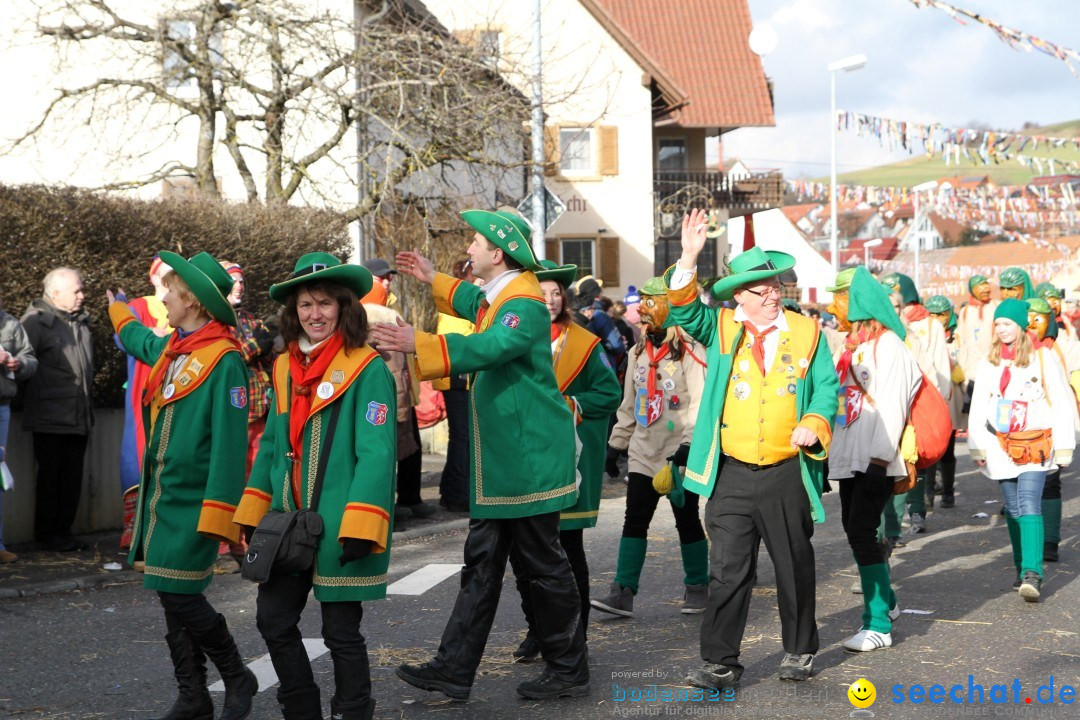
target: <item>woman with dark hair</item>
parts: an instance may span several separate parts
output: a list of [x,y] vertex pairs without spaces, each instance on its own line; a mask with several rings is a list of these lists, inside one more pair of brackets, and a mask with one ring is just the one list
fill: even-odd
[[366,643],[360,632],[363,600],[384,599],[392,526],[396,461],[396,387],[384,361],[368,344],[368,320],[358,299],[371,289],[372,277],[361,265],[346,265],[327,253],[309,253],[298,260],[290,278],[269,288],[271,298],[284,305],[280,329],[288,350],[276,360],[272,379],[274,396],[263,440],[234,521],[251,529],[269,509],[284,512],[306,507],[318,513],[324,526],[312,568],[302,573],[274,573],[258,588],[257,623],[280,681],[277,697],[286,720],[322,719],[320,691],[315,682],[298,625],[310,589],[322,606],[322,634],[334,664],[335,692],[331,700],[331,715],[344,720],[370,719],[374,711]]
[[[545,270],[536,273],[551,319],[551,337],[554,368],[559,389],[572,413],[577,431],[576,443],[577,470],[579,482],[577,504],[560,512],[559,539],[570,563],[581,601],[581,626],[586,628],[589,611],[589,572],[583,544],[583,529],[596,527],[603,479],[603,471],[609,417],[618,409],[621,397],[620,387],[609,360],[597,337],[572,321],[567,302],[567,289],[577,276],[577,267],[573,265],[558,266],[554,262],[542,260]],[[528,634],[513,655],[519,661],[528,662],[540,655],[540,644],[535,630],[536,616],[532,601],[529,578],[513,550],[510,557],[529,630]]]

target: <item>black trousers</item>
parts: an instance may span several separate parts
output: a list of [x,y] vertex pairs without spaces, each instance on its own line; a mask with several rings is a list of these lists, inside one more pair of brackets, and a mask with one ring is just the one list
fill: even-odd
[[559,543],[558,529],[559,512],[553,512],[535,516],[509,519],[472,518],[464,549],[464,567],[461,574],[461,588],[443,635],[439,649],[431,665],[457,683],[472,686],[498,606],[507,560],[512,547],[516,545],[523,570],[528,576],[532,602],[543,611],[536,613],[536,631],[543,659],[554,674],[573,683],[587,680],[589,676],[584,629],[581,624],[578,594],[567,557]]
[[854,477],[839,480],[842,524],[857,565],[863,566],[881,564],[886,561],[884,550],[878,539],[878,529],[885,506],[892,498],[893,478],[873,476],[855,472]]
[[[580,622],[586,633],[590,608],[589,577],[589,569],[583,545],[583,529],[563,530],[559,532],[560,543],[569,561],[576,585],[580,604]],[[530,634],[536,634],[535,614],[529,579],[516,545],[511,548],[510,563],[514,572],[516,584],[521,600],[521,604]]]
[[398,461],[397,468],[397,503],[403,505],[415,505],[421,503],[421,497],[420,493],[423,452],[420,446],[420,440],[418,424],[415,413],[412,413],[409,432],[413,435],[418,449],[412,454]]
[[33,436],[34,454],[38,466],[36,483],[35,538],[40,542],[47,542],[54,538],[70,535],[80,500],[84,462],[88,440],[87,435],[77,435],[42,433],[34,432]]
[[[258,587],[256,624],[266,644],[280,682],[278,697],[295,695],[317,688],[298,624],[312,586],[312,577],[309,573],[273,574],[268,581]],[[359,632],[363,611],[361,602],[320,602],[322,617],[322,637],[330,652],[334,669],[335,693],[331,703],[336,706],[349,706],[366,703],[371,695],[369,663],[365,639]]]
[[738,660],[748,612],[756,569],[759,540],[763,540],[774,565],[784,651],[793,654],[817,653],[819,645],[815,616],[815,558],[811,540],[813,532],[809,501],[802,483],[799,460],[795,458],[773,467],[756,470],[725,457],[714,491],[705,508],[705,526],[710,539],[710,593],[701,624],[701,655],[706,662],[726,665],[740,677],[743,669]]
[[1059,468],[1047,473],[1042,495],[1042,500],[1061,500],[1061,472]]
[[469,456],[469,444],[468,424],[469,407],[468,391],[459,389],[452,389],[443,392],[447,415],[449,437],[446,455],[446,461],[440,481],[440,495],[443,501],[465,504],[469,502],[468,482],[469,478],[468,460]]
[[203,594],[184,594],[163,592],[159,591],[158,596],[165,613],[167,627],[170,632],[183,628],[187,630],[197,639],[213,632],[217,628],[219,615]]
[[[659,501],[662,496],[654,490],[651,477],[641,473],[629,473],[624,522],[622,537],[646,539],[648,530]],[[699,502],[697,493],[686,492],[683,508],[671,507],[680,541],[683,545],[693,543],[705,539],[706,535],[699,516]]]

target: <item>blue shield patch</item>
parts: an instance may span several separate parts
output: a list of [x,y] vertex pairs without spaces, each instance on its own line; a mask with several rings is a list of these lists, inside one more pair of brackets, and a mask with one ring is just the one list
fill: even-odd
[[386,423],[388,411],[387,405],[374,401],[369,402],[365,416],[366,420],[374,426],[380,426]]
[[234,407],[240,409],[247,407],[247,387],[234,387],[229,390],[230,402]]
[[501,323],[508,328],[515,329],[519,326],[520,321],[520,317],[513,313],[507,313],[501,318]]

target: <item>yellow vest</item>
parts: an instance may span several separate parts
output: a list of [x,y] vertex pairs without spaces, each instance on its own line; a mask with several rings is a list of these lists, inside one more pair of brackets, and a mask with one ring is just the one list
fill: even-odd
[[791,333],[778,331],[779,335],[778,347],[773,365],[763,377],[751,353],[752,338],[748,332],[744,334],[734,353],[731,378],[728,383],[722,418],[721,444],[723,453],[746,463],[758,465],[774,464],[797,455],[797,450],[790,442],[792,432],[797,424],[796,381],[805,372],[799,366],[800,355],[795,354]]

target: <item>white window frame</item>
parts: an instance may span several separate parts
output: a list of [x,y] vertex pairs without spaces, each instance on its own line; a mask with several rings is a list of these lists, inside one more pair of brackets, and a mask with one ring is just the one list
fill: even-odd
[[[565,177],[593,176],[597,174],[598,153],[597,142],[598,142],[596,129],[592,127],[559,126],[559,173]],[[563,140],[564,133],[572,134],[575,140],[583,136],[588,145],[589,154],[585,161],[587,167],[579,168],[568,168],[565,164],[568,155]]]

